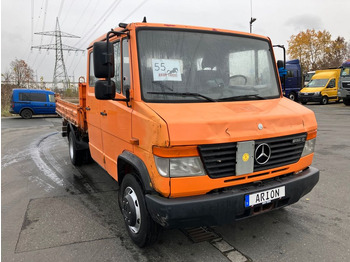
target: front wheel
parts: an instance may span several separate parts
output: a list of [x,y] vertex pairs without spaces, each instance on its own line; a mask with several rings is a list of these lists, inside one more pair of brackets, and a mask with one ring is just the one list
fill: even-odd
[[293,92],[292,91],[289,95],[289,99],[293,101],[296,101],[297,99],[297,97],[295,93]]
[[127,174],[122,181],[119,193],[118,200],[120,208],[122,212],[128,234],[135,244],[141,247],[148,245],[150,245],[156,241],[159,235],[160,227],[150,216],[146,207],[144,194],[140,185],[135,176],[131,174]]
[[350,106],[350,98],[343,98],[343,102],[346,106]]
[[323,96],[320,103],[322,105],[326,105],[328,102],[328,97],[327,96]]

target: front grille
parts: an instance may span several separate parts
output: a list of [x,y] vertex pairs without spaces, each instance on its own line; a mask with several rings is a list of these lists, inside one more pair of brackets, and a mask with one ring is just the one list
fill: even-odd
[[[260,140],[255,140],[255,149],[261,144],[265,143],[269,145],[271,149],[271,155],[269,160],[265,164],[260,164],[254,161],[254,172],[270,169],[295,163],[300,159],[304,146],[306,138],[306,133]],[[209,177],[214,178],[218,178],[232,176],[236,175],[236,160],[237,142],[231,143],[203,145],[198,146],[201,159]]]
[[350,82],[343,82],[342,85],[343,88],[347,90],[350,90]]
[[273,168],[295,163],[300,159],[304,146],[306,138],[306,133],[302,133],[304,134],[300,134],[288,136],[273,138],[261,140],[257,140],[255,144],[255,148],[261,144],[265,143],[269,145],[271,149],[271,156],[269,160],[265,164],[261,165],[255,161],[254,166],[254,172]]
[[212,178],[217,178],[235,175],[236,158],[237,144],[235,143],[226,143],[224,144],[200,145],[198,147],[203,163],[208,175]]

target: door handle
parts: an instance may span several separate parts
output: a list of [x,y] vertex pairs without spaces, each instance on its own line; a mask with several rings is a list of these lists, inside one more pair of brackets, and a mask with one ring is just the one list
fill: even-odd
[[99,113],[103,116],[107,116],[107,113],[104,111]]

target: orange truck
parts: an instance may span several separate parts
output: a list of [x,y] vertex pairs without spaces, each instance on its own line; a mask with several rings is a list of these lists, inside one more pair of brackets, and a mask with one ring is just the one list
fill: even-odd
[[317,131],[317,123],[313,112],[303,106],[283,97],[271,41],[266,37],[240,32],[218,29],[166,24],[136,23],[122,24],[95,41],[88,47],[87,68],[87,82],[79,84],[80,104],[73,104],[61,99],[57,101],[57,112],[63,119],[62,135],[68,137],[70,160],[75,165],[81,165],[91,157],[120,184],[118,200],[128,233],[135,244],[142,247],[155,241],[161,228],[176,228],[221,225],[292,204],[311,191],[319,179],[319,170],[311,166],[313,158]]

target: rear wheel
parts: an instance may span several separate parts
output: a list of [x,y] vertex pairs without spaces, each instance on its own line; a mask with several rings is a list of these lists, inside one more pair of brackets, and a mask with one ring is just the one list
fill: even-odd
[[140,184],[135,177],[135,175],[127,174],[122,181],[121,186],[119,192],[118,200],[120,208],[122,212],[128,234],[135,244],[141,247],[148,245],[150,245],[156,241],[159,235],[160,227],[150,216],[146,207],[144,194],[142,188]]
[[320,103],[322,105],[326,105],[328,102],[328,97],[327,96],[323,96]]
[[69,146],[69,153],[70,159],[73,165],[78,166],[82,164],[84,159],[84,153],[86,153],[82,150],[77,150],[76,142],[75,139],[74,134],[73,132],[69,132],[68,138]]
[[23,109],[20,114],[23,119],[28,119],[32,118],[33,112],[29,109]]
[[307,104],[307,101],[301,101],[302,104],[305,105]]

